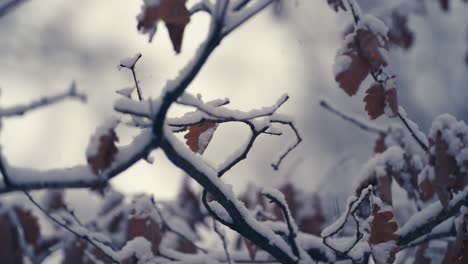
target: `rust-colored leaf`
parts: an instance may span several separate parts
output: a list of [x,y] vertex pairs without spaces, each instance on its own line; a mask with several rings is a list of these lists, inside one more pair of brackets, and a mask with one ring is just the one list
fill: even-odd
[[116,134],[113,129],[109,129],[106,134],[101,135],[99,138],[99,143],[97,152],[92,155],[87,157],[88,164],[90,165],[92,170],[94,174],[99,175],[112,164],[114,158],[118,151],[118,149],[115,143],[118,142],[118,138]]
[[217,127],[217,123],[209,121],[204,121],[193,125],[188,129],[188,133],[183,138],[187,139],[186,143],[192,151],[196,153],[203,154],[209,143]]
[[384,114],[385,104],[385,90],[381,83],[375,83],[371,85],[371,87],[366,91],[366,95],[364,98],[365,105],[365,109],[371,119],[375,119]]
[[0,258],[2,262],[7,263],[17,263],[22,264],[23,262],[22,253],[21,249],[19,245],[19,241],[18,234],[16,230],[16,226],[12,222],[10,218],[7,213],[3,213],[5,214],[0,215],[0,240],[2,241],[0,249]]
[[375,142],[374,147],[374,153],[378,154],[379,153],[383,153],[386,149],[387,148],[385,142],[386,135],[381,133]]
[[159,224],[149,217],[145,218],[141,218],[131,217],[128,222],[127,237],[127,241],[137,237],[143,237],[147,239],[152,245],[152,250],[155,255],[158,253],[158,248],[161,241],[161,232]]
[[[326,220],[323,211],[320,198],[318,195],[313,195],[312,208],[308,208],[313,210],[313,214],[308,213],[300,219],[298,219],[298,223],[299,229],[303,232],[319,236],[322,230],[322,227]],[[302,207],[302,211],[306,210]]]
[[345,56],[343,59],[347,57],[348,60],[350,60],[350,64],[345,69],[341,69],[341,71],[336,73],[335,79],[338,83],[341,89],[342,88],[350,97],[356,94],[362,81],[366,78],[370,71],[369,64],[360,55],[359,51],[358,44],[355,38],[348,43],[345,51],[338,56]]
[[85,251],[87,247],[86,243],[82,240],[77,238],[78,239],[73,240],[64,247],[64,257],[62,261],[62,263],[67,264],[78,264],[85,263],[84,261]]
[[25,241],[32,246],[36,247],[40,238],[40,228],[39,223],[37,217],[33,215],[31,211],[16,206],[15,210],[14,210],[17,216],[23,230]]
[[156,30],[157,23],[161,20],[164,22],[168,30],[169,34],[174,50],[180,54],[183,37],[183,34],[186,26],[190,21],[191,12],[185,6],[187,0],[161,0],[159,4],[155,5],[144,5],[143,8],[142,13],[138,18],[138,24],[137,26],[138,30],[143,30],[143,32],[150,32],[150,43]]
[[369,242],[375,263],[393,263],[395,260],[395,256],[399,249],[397,245],[398,237],[396,233],[398,229],[398,225],[393,219],[393,212],[386,210],[382,210],[377,204],[373,204],[373,216],[370,233]]
[[359,48],[359,53],[366,61],[369,65],[371,71],[377,71],[384,67],[388,65],[383,54],[383,50],[388,50],[387,38],[376,33],[367,28],[361,28],[356,31],[356,38],[358,42]]
[[451,199],[450,186],[454,185],[455,180],[456,179],[450,176],[455,172],[457,168],[457,164],[455,159],[448,153],[448,144],[442,139],[442,135],[440,131],[437,134],[434,147],[435,147],[435,178],[432,182],[435,186],[436,191],[443,206],[447,206],[450,199]]
[[244,238],[244,242],[249,254],[250,259],[253,261],[254,261],[256,256],[257,248],[256,244],[255,244],[249,240]]

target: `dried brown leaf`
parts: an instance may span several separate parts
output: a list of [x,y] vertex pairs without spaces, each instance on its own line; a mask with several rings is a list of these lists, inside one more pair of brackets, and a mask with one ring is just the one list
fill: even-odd
[[149,241],[152,245],[153,254],[157,255],[158,251],[159,245],[161,241],[161,230],[159,224],[150,217],[139,218],[134,216],[131,216],[128,222],[127,231],[127,240],[131,240],[137,237],[143,237]]
[[[203,154],[209,143],[217,127],[217,123],[209,121],[204,121],[193,125],[188,129],[188,133],[183,138],[187,139],[186,143],[192,151],[196,153]],[[200,139],[203,135],[203,139],[201,142]]]
[[96,154],[87,158],[88,163],[91,167],[94,174],[99,175],[112,164],[114,158],[118,151],[118,149],[115,143],[118,142],[118,138],[116,134],[112,128],[107,133],[100,136],[98,150]]
[[[396,233],[398,229],[398,225],[393,219],[393,212],[386,210],[382,210],[377,204],[373,204],[373,216],[370,233],[369,242],[374,260],[377,263],[393,263],[395,260],[395,256],[399,249],[397,245],[398,237]],[[380,254],[382,250],[385,250],[387,254],[385,255]],[[381,259],[381,257],[386,257],[386,259]],[[377,248],[382,246],[385,248]],[[392,243],[394,244],[387,244]]]
[[161,0],[160,5],[144,5],[143,14],[138,17],[138,24],[137,28],[146,31],[151,31],[155,30],[156,25],[160,19],[165,22],[174,50],[178,53],[180,53],[185,27],[190,21],[191,12],[185,6],[187,0]]
[[17,206],[14,210],[16,214],[21,225],[22,230],[23,228],[24,237],[27,243],[35,247],[36,247],[41,236],[39,223],[37,217],[33,215],[31,211],[18,207]]
[[255,244],[249,240],[244,238],[244,242],[249,254],[250,260],[254,261],[256,256],[257,248],[256,244]]
[[375,83],[371,85],[371,87],[366,91],[366,95],[364,98],[365,105],[365,109],[371,119],[375,119],[384,114],[385,104],[385,90],[381,83]]
[[350,58],[351,62],[348,68],[336,74],[335,79],[338,83],[341,89],[342,88],[350,97],[356,94],[362,81],[366,78],[370,71],[369,65],[363,57],[361,57],[356,39],[355,38],[349,42],[346,48],[346,51],[339,56],[347,56]]
[[16,230],[16,226],[12,222],[10,218],[7,213],[3,213],[5,214],[0,215],[0,239],[2,242],[0,248],[0,258],[3,263],[17,263],[22,264],[23,262],[22,253],[21,249],[19,245],[19,241],[18,234]]
[[382,153],[386,150],[386,146],[385,141],[386,135],[381,133],[375,142],[374,147],[374,153],[379,154],[377,153]]

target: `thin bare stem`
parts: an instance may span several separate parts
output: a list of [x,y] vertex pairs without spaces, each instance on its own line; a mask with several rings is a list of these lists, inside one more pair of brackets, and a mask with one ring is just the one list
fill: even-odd
[[77,237],[87,242],[88,242],[104,254],[104,256],[114,263],[119,263],[119,261],[115,259],[110,255],[108,254],[106,250],[103,249],[91,239],[88,235],[84,234],[80,234],[80,233],[74,230],[51,215],[37,202],[35,200],[27,191],[23,191],[23,192],[28,198],[32,203],[36,207],[42,212],[51,220],[55,223],[68,231],[73,234]]

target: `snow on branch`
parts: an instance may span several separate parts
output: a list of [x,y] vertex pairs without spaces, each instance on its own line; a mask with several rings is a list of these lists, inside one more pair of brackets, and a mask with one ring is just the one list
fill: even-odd
[[380,128],[373,125],[359,118],[352,116],[341,111],[332,105],[327,101],[323,99],[321,101],[320,99],[320,104],[323,108],[349,122],[366,131],[377,134],[384,134],[386,133],[385,129]]
[[73,82],[70,87],[68,91],[63,92],[56,95],[41,98],[35,101],[26,104],[13,106],[6,108],[0,108],[0,117],[10,117],[21,116],[31,111],[57,103],[62,101],[66,99],[76,99],[82,102],[86,102],[86,95],[83,94],[77,91],[75,82]]

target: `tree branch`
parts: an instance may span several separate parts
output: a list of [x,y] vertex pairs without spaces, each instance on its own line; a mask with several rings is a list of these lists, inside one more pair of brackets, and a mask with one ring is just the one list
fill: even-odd
[[14,106],[9,108],[0,108],[0,117],[10,117],[21,116],[31,111],[62,101],[68,98],[77,99],[83,102],[87,101],[86,100],[86,95],[85,95],[76,91],[76,85],[73,81],[69,90],[65,92],[60,93],[56,95],[45,97],[27,104]]

